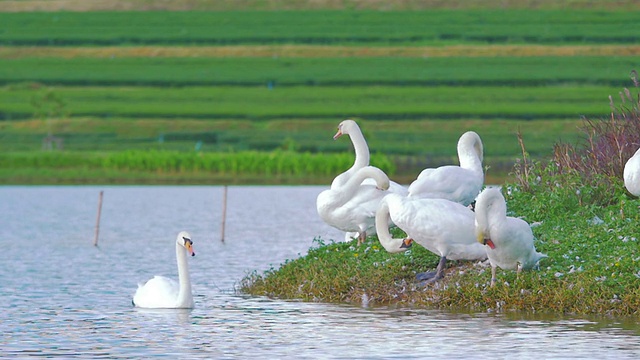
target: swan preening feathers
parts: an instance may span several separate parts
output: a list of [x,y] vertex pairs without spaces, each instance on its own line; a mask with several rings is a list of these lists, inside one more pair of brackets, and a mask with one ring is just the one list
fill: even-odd
[[[443,277],[447,259],[456,260],[481,260],[487,257],[484,247],[475,240],[474,212],[465,206],[445,199],[426,199],[406,197],[395,194],[389,194],[383,198],[376,213],[376,227],[379,241],[386,250],[393,253],[404,251],[413,242],[420,244],[441,258],[435,273],[424,276],[419,276],[419,280],[435,281]],[[393,239],[389,231],[389,219],[407,234],[408,238],[404,239]]]
[[133,303],[136,307],[147,308],[192,308],[194,304],[192,295],[190,278],[187,261],[187,254],[194,256],[193,243],[190,235],[185,231],[181,231],[177,236],[175,244],[178,269],[178,282],[172,279],[157,275],[143,284],[139,284],[138,288],[133,298]]
[[457,147],[458,155],[460,166],[451,165],[443,166],[436,168],[428,168],[422,171],[418,176],[416,180],[411,183],[408,189],[409,196],[413,197],[430,198],[441,198],[460,203],[467,206],[473,202],[482,188],[484,181],[484,176],[482,164],[483,158],[483,144],[478,134],[472,131],[468,131],[461,136],[458,142]]
[[491,286],[495,286],[496,278],[496,267],[509,270],[515,269],[519,272],[523,269],[533,268],[545,255],[536,251],[534,245],[534,237],[530,225],[525,220],[506,216],[506,202],[499,188],[487,188],[481,192],[476,201],[475,211],[476,217],[476,234],[478,242],[485,245],[487,255],[492,268]]
[[[383,171],[375,167],[365,166],[354,173],[342,186],[326,190],[320,193],[317,198],[317,211],[324,222],[340,230],[347,232],[357,232],[359,244],[363,242],[366,238],[368,230],[374,230],[374,216],[380,200],[389,192],[385,191],[389,188],[389,179]],[[370,178],[375,179],[376,185],[363,184],[363,180]]]

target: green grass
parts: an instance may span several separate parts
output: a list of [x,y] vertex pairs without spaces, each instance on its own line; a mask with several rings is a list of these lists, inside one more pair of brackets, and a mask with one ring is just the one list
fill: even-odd
[[526,86],[556,85],[569,83],[610,85],[621,86],[626,85],[629,71],[637,65],[633,57],[593,57],[519,57],[387,58],[143,58],[119,58],[109,59],[81,58],[70,59],[48,58],[0,59],[0,84],[34,81],[52,85],[169,86],[217,85],[267,86],[270,81],[277,87],[286,85],[325,86],[330,85],[351,86],[358,85],[433,86],[437,85]]
[[633,12],[621,11],[557,10],[537,10],[441,10],[417,11],[281,11],[165,12],[58,12],[0,13],[0,45],[99,45],[147,44],[154,45],[179,44],[262,44],[285,43],[323,44],[403,44],[408,45],[472,43],[577,43],[581,44],[620,43],[634,44],[639,41],[637,17]]
[[[115,152],[74,152],[68,151],[0,153],[0,183],[14,183],[28,173],[34,177],[28,183],[49,183],[48,177],[52,174],[61,174],[60,179],[74,179],[78,182],[115,182],[120,177],[129,178],[138,176],[138,181],[145,181],[156,175],[162,178],[183,177],[182,182],[193,182],[192,177],[198,181],[204,178],[238,179],[234,183],[248,179],[262,179],[262,183],[271,183],[286,178],[307,181],[311,178],[318,178],[327,181],[351,166],[354,157],[350,154],[315,154],[284,151],[264,152],[248,151],[235,153],[170,151],[129,151]],[[373,154],[371,164],[379,167],[391,176],[395,173],[395,165],[384,155]],[[95,175],[112,174],[107,178],[95,178]]]

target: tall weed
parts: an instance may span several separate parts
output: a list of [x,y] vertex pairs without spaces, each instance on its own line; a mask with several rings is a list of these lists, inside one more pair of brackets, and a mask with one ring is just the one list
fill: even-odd
[[[544,165],[531,160],[526,151],[521,134],[517,134],[522,150],[522,158],[517,161],[513,174],[517,186],[526,191],[532,191],[541,186],[549,186],[551,191],[557,192],[561,188],[569,189],[581,203],[588,200],[600,205],[609,205],[613,200],[606,189],[620,186],[625,162],[640,148],[640,94],[634,94],[626,88],[619,93],[621,103],[616,105],[611,95],[609,99],[611,113],[608,118],[594,119],[584,118],[580,128],[582,137],[574,144],[559,142],[554,145],[552,159]],[[633,70],[630,75],[636,90],[640,87],[637,71]],[[599,189],[604,191],[593,191]]]

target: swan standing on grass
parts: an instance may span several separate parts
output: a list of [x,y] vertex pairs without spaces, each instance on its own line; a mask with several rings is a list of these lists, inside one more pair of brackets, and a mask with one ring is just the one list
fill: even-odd
[[[336,140],[343,135],[348,135],[352,142],[355,152],[355,161],[351,168],[334,178],[331,185],[331,189],[334,189],[345,184],[350,177],[358,170],[369,165],[370,159],[370,154],[368,145],[360,128],[355,121],[348,119],[341,122],[338,126],[337,132],[332,139]],[[403,195],[407,195],[408,191],[407,188],[395,182],[391,181],[389,191]],[[368,184],[373,184],[373,182],[367,181]]]
[[187,254],[195,256],[190,235],[185,230],[178,234],[176,241],[176,253],[178,268],[178,283],[172,279],[157,275],[144,284],[139,284],[138,288],[133,298],[133,302],[134,306],[144,308],[193,308],[194,304],[192,295],[190,278],[188,269]]
[[477,241],[485,245],[486,252],[492,268],[491,286],[495,286],[496,278],[496,266],[508,270],[517,269],[518,275],[521,270],[533,268],[545,255],[536,251],[534,245],[534,237],[530,225],[525,220],[506,216],[506,202],[499,188],[487,188],[478,196],[475,209]]
[[[374,221],[375,213],[380,200],[389,192],[385,191],[389,188],[389,179],[383,171],[375,167],[367,166],[358,170],[341,186],[335,189],[329,189],[320,193],[317,198],[317,211],[324,222],[333,227],[346,232],[358,232],[358,244],[363,243],[367,235],[367,231],[372,230],[375,234]],[[368,178],[374,178],[376,185],[361,184]]]
[[640,196],[640,149],[638,149],[632,157],[627,161],[625,165],[623,174],[624,182],[626,188],[632,195],[636,196]]
[[410,185],[408,189],[409,196],[413,197],[428,198],[438,198],[447,199],[468,206],[473,202],[481,190],[484,182],[484,175],[482,166],[483,156],[483,144],[478,134],[472,131],[468,131],[461,136],[458,142],[457,147],[458,155],[460,166],[451,165],[424,169]]
[[[474,212],[463,205],[444,199],[426,199],[403,197],[396,194],[389,194],[383,198],[376,213],[375,223],[378,235],[379,241],[388,252],[395,253],[405,251],[414,241],[440,257],[439,263],[435,272],[419,273],[416,278],[426,284],[443,278],[447,259],[456,260],[484,260],[487,256],[483,246],[475,240]],[[407,234],[407,239],[393,239],[389,231],[389,219]]]

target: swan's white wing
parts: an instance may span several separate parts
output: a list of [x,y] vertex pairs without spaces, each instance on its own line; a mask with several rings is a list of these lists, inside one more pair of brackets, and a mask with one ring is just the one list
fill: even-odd
[[630,158],[625,165],[623,175],[624,183],[627,190],[632,194],[636,196],[640,196],[640,150],[638,150],[633,157]]
[[387,191],[380,190],[374,186],[366,185],[362,185],[354,195],[352,199],[343,206],[344,217],[348,219],[355,227],[354,231],[360,231],[356,229],[363,228],[363,227],[370,233],[375,233],[374,226],[374,221],[375,215],[381,200],[387,193]]
[[460,203],[466,206],[472,203],[481,190],[484,181],[483,175],[478,174],[473,171],[456,166],[444,166],[434,169],[425,169],[415,181],[411,183],[408,189],[409,196],[413,197],[428,198],[436,198],[445,199]]
[[505,221],[496,223],[491,229],[491,238],[495,245],[495,249],[487,250],[491,263],[503,269],[510,270],[516,270],[519,264],[525,269],[533,267],[540,258],[539,253],[535,250],[533,233],[528,223],[520,219],[511,217],[507,217]]
[[327,190],[320,194],[317,201],[317,210],[322,219],[329,225],[346,232],[359,232],[363,229],[373,230],[375,213],[380,201],[387,191],[378,190],[375,186],[361,185],[344,204],[337,204],[333,200],[336,195],[335,191]]
[[430,199],[406,198],[403,208],[391,209],[391,218],[395,224],[406,232],[408,236],[429,250],[440,256],[445,255],[448,259],[457,260],[465,259],[469,260],[482,259],[486,258],[485,250],[481,244],[476,241],[474,229],[474,216],[472,211],[459,204],[443,199]]
[[179,285],[175,280],[165,277],[156,275],[143,285],[139,285],[133,299],[135,306],[146,308],[168,308],[175,307],[179,291]]

